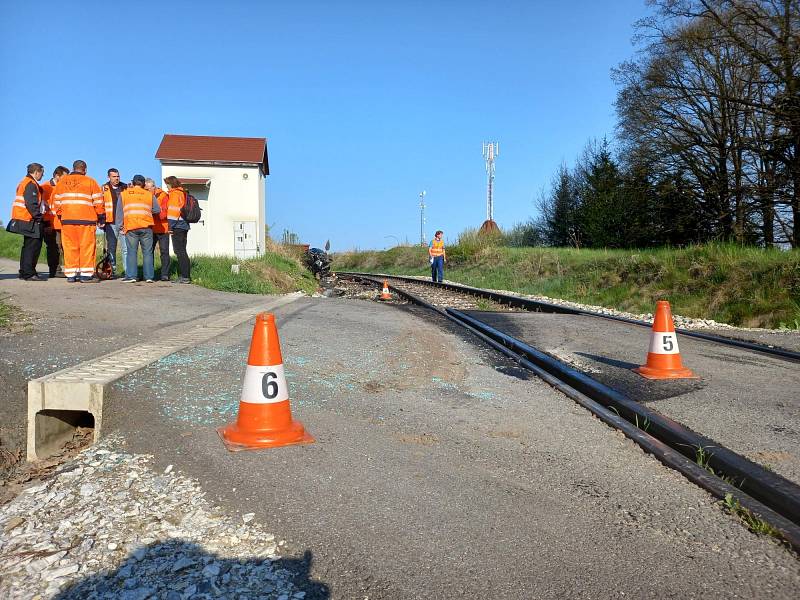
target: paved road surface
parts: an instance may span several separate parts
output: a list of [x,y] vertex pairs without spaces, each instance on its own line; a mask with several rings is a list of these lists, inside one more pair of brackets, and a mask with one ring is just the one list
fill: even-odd
[[534,313],[473,313],[476,317],[530,343],[544,351],[573,363],[612,387],[622,390],[631,397],[750,458],[795,482],[800,483],[800,381],[798,364],[752,352],[678,335],[683,364],[700,376],[701,380],[657,381],[647,380],[630,370],[645,362],[650,332],[643,328],[601,319]]
[[132,451],[154,453],[157,466],[171,464],[200,480],[213,499],[234,511],[255,513],[259,522],[291,542],[290,551],[314,557],[310,575],[330,587],[335,598],[548,598],[649,597],[668,598],[793,597],[800,582],[796,559],[773,542],[750,534],[738,521],[722,512],[711,498],[540,381],[521,378],[522,373],[411,307],[401,308],[363,301],[301,300],[277,312],[295,414],[318,440],[315,445],[231,454],[224,450],[214,428],[234,419],[251,328],[244,325],[202,346],[176,354],[118,382],[112,395],[113,411],[105,424],[124,435]]

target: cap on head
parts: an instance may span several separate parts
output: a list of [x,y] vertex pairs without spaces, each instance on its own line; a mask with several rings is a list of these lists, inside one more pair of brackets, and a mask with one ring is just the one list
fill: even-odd
[[144,186],[145,182],[145,177],[142,175],[137,174],[133,176],[132,181],[133,184],[136,185]]

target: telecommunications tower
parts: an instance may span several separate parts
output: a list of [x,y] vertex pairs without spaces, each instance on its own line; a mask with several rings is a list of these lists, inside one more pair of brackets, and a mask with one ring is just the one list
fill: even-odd
[[495,175],[495,159],[499,154],[499,143],[495,142],[484,142],[482,146],[482,154],[485,161],[485,167],[488,181],[487,186],[487,221],[493,221],[493,187]]
[[499,153],[499,143],[495,142],[484,142],[482,145],[482,154],[485,161],[485,166],[487,178],[486,220],[481,226],[480,231],[485,233],[499,231],[499,228],[493,219],[493,192],[495,173],[495,160]]

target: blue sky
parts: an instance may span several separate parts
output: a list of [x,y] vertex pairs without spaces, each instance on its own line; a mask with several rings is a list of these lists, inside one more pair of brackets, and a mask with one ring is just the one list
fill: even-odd
[[633,55],[632,24],[648,12],[643,0],[553,2],[513,1],[494,3],[450,0],[356,1],[243,1],[215,2],[59,3],[44,1],[31,5],[3,0],[0,39],[0,181],[9,201],[0,204],[0,219],[8,220],[13,192],[28,162],[43,162],[48,175],[54,167],[82,157],[101,184],[108,166],[118,167],[125,181],[138,172],[158,179],[160,168],[153,155],[164,133],[267,137],[271,174],[267,180],[267,220],[277,238],[284,228],[298,233],[304,242],[320,246],[330,237],[333,250],[380,248],[419,237],[418,193],[427,189],[427,235],[441,227],[452,242],[463,228],[479,226],[485,217],[485,177],[481,141],[499,140],[501,152],[496,164],[495,219],[504,228],[535,215],[535,200],[562,160],[571,163],[589,138],[613,137],[615,90],[609,69]]

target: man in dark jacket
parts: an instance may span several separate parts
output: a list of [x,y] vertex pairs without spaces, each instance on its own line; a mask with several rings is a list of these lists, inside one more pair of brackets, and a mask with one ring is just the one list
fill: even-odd
[[28,281],[40,281],[36,268],[42,246],[41,223],[43,218],[42,191],[38,182],[42,179],[44,168],[40,163],[32,163],[27,166],[27,174],[18,185],[12,209],[12,221],[23,224],[17,233],[21,233],[25,230],[20,258],[19,278]]
[[[123,221],[123,213],[121,201],[121,194],[128,186],[120,180],[120,172],[115,168],[110,168],[107,172],[109,179],[102,187],[107,220],[105,226],[103,227],[106,239],[106,244],[111,257],[112,267],[117,271],[123,270],[126,263],[127,247],[124,236],[121,232]],[[116,258],[118,241],[122,237],[121,245],[122,261],[123,268],[116,270]]]

